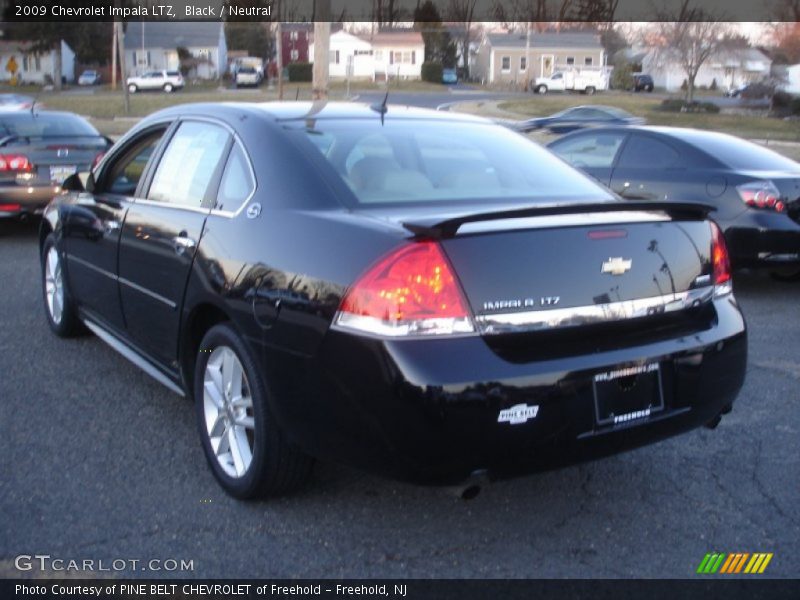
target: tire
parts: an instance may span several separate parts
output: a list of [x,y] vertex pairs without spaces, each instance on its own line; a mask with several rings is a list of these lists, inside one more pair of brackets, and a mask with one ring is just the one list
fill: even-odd
[[539,85],[536,89],[536,93],[542,95],[546,95],[548,91],[548,87],[545,85]]
[[45,314],[51,330],[58,336],[64,338],[73,337],[85,332],[82,324],[78,318],[75,304],[68,287],[66,278],[63,272],[63,256],[56,246],[54,234],[50,233],[46,238],[41,251],[41,280]]
[[128,84],[128,89],[129,93],[134,94],[138,92],[138,87],[134,84],[130,84],[129,86]]
[[587,86],[585,89],[586,96],[587,95],[594,95],[596,91],[595,87],[593,86]]
[[648,85],[646,88],[646,92],[651,93],[652,93],[654,89],[652,85]]
[[242,499],[285,494],[299,488],[308,480],[314,464],[314,460],[291,446],[287,441],[270,412],[267,399],[269,392],[249,350],[230,324],[224,323],[212,327],[203,338],[197,353],[194,380],[194,394],[197,420],[203,448],[207,460],[219,484],[232,496]]
[[770,271],[770,275],[774,280],[784,282],[796,282],[800,281],[800,267],[785,267],[783,268],[774,269]]
[[174,87],[172,84],[168,83],[166,83],[163,87],[164,92],[168,93],[172,93],[174,89]]

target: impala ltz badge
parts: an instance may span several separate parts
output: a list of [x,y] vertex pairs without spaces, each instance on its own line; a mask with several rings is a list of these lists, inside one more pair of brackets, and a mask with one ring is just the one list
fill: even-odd
[[621,275],[631,269],[632,265],[632,259],[624,259],[621,257],[616,257],[614,258],[610,258],[606,261],[602,263],[601,273],[609,273],[613,275]]
[[530,406],[526,404],[519,404],[500,411],[497,422],[500,423],[519,424],[524,423],[531,419],[533,419],[537,416],[539,407],[536,405]]

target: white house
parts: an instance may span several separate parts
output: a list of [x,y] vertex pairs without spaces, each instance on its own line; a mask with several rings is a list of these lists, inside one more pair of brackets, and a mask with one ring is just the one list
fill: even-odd
[[[25,41],[1,41],[0,46],[0,81],[6,82],[12,79],[15,70],[19,82],[40,84],[51,83],[56,80],[55,63],[55,50],[38,53],[32,53],[28,49],[32,43]],[[71,82],[75,80],[75,53],[62,39],[61,44],[61,76],[64,81]]]
[[[424,60],[425,45],[421,33],[410,31],[396,31],[380,32],[373,35],[356,35],[343,31],[339,31],[330,35],[330,53],[329,76],[333,78],[368,78],[374,80],[382,80],[386,78],[419,79],[421,75],[421,65]],[[309,55],[313,60],[314,52],[313,41],[309,47]]]
[[[729,48],[720,50],[708,58],[699,70],[695,82],[695,87],[710,86],[715,82],[720,89],[728,89],[769,76],[772,62],[762,51],[752,48]],[[651,48],[645,52],[642,61],[642,72],[652,75],[655,86],[671,91],[678,91],[686,78],[686,74],[674,52],[668,49]]]
[[215,21],[136,22],[130,21],[127,25],[125,36],[125,55],[126,73],[131,74],[139,74],[153,70],[177,70],[181,67],[177,48],[185,49],[191,54],[189,78],[218,79],[223,75],[227,67],[227,48],[223,23]]
[[783,90],[794,95],[800,95],[800,64],[797,64],[786,67],[786,71],[785,82],[783,86]]

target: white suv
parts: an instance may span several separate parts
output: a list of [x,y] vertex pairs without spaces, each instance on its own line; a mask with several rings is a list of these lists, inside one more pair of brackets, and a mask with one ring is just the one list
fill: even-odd
[[168,93],[184,87],[184,80],[179,71],[172,71],[162,70],[160,71],[150,71],[140,76],[136,76],[128,78],[126,84],[130,93],[135,93],[141,90],[162,90]]

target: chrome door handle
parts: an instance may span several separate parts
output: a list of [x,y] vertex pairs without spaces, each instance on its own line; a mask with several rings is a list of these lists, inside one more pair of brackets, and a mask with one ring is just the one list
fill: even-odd
[[173,238],[175,250],[178,254],[181,254],[187,250],[193,249],[196,245],[196,241],[193,239],[185,235],[179,235]]

